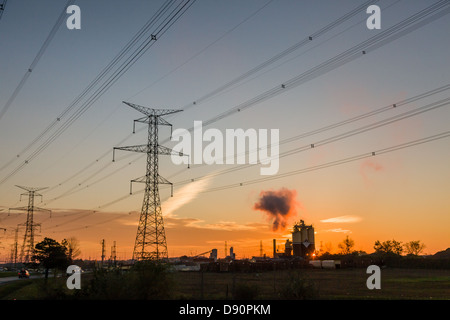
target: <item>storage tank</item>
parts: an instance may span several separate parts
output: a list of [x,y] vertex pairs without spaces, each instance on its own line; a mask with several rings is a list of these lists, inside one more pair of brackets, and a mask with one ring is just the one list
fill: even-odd
[[301,229],[301,241],[302,243],[306,241],[307,239],[308,241],[308,228],[307,226],[303,226]]
[[301,233],[300,231],[296,231],[294,227],[294,232],[292,234],[292,242],[295,244],[300,244],[302,242]]
[[315,249],[314,229],[312,225],[305,225],[304,221],[300,219],[300,222],[295,224],[293,228],[292,236],[293,250],[293,255],[305,258],[309,255],[313,253]]
[[287,238],[285,245],[285,255],[287,256],[291,256],[292,250],[292,244],[290,240],[288,239]]
[[314,233],[314,228],[311,226],[312,227],[308,228],[308,238],[309,242],[313,244],[315,243],[314,238],[315,234],[314,236],[315,231]]

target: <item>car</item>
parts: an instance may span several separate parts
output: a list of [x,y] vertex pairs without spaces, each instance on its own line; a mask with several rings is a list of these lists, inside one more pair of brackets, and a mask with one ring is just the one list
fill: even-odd
[[18,272],[18,277],[21,278],[29,278],[30,276],[29,272],[27,272],[29,271],[24,269]]

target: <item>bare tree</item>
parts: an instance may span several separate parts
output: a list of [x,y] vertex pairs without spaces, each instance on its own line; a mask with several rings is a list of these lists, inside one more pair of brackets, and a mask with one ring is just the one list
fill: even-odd
[[348,235],[346,238],[346,239],[343,240],[343,242],[339,243],[338,246],[342,254],[350,254],[353,250],[354,244],[354,240],[350,239]]
[[67,249],[67,254],[70,261],[71,259],[71,261],[78,257],[81,253],[81,251],[79,247],[79,241],[75,237],[71,237],[63,240],[62,243]]
[[407,254],[418,255],[422,252],[425,247],[426,247],[424,243],[421,243],[420,239],[415,241],[411,241],[404,244],[405,250]]

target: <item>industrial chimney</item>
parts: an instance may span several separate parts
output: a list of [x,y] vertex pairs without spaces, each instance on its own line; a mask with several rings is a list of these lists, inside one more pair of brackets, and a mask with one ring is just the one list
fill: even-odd
[[277,258],[278,257],[276,247],[276,239],[273,239],[273,258]]

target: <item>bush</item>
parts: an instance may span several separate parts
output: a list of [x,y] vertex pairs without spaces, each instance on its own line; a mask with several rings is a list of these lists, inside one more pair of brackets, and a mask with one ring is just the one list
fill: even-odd
[[287,300],[302,300],[313,299],[317,298],[317,290],[313,282],[303,277],[300,272],[298,272],[290,276],[289,282],[280,290],[280,298]]
[[87,299],[124,300],[133,300],[170,299],[172,295],[173,282],[167,266],[161,263],[155,262],[138,262],[128,271],[124,272],[119,269],[108,270],[100,269],[94,271],[93,277],[86,288],[82,289],[82,296]]

